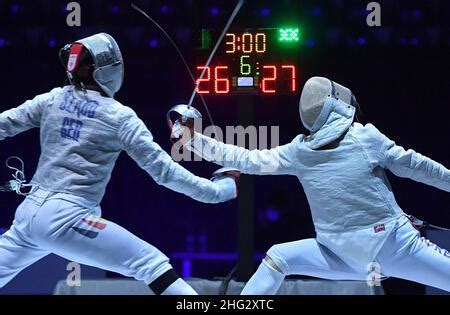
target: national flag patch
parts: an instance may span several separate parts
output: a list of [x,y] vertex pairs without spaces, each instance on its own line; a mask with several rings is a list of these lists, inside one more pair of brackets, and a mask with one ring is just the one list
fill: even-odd
[[[82,218],[76,225],[72,227],[76,232],[82,235],[92,239],[96,238],[99,234],[99,232],[107,227],[107,221],[98,216],[94,215],[90,215],[86,218]],[[87,225],[88,227],[85,226]]]

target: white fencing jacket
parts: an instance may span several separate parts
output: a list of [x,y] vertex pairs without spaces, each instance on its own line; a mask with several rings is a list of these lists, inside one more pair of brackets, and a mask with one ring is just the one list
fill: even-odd
[[[412,179],[435,187],[450,192],[450,171],[440,164],[412,150],[406,151],[385,136],[372,124],[363,125],[353,122],[353,112],[346,110],[347,106],[343,110],[338,107],[329,114],[324,125],[316,132],[310,136],[298,135],[291,143],[268,150],[249,150],[220,142],[197,133],[186,145],[192,151],[207,160],[224,166],[238,168],[243,173],[259,175],[273,175],[284,174],[297,176],[306,194],[311,210],[318,241],[329,248],[350,265],[360,269],[366,269],[368,264],[372,262],[389,234],[397,222],[407,219],[395,199],[385,173],[386,168],[398,176]],[[337,147],[325,149],[321,147],[345,134]]]
[[134,111],[111,98],[104,97],[98,92],[89,90],[85,92],[77,90],[71,86],[66,86],[35,97],[16,108],[0,113],[0,140],[11,137],[34,127],[40,128],[41,153],[37,170],[31,182],[35,186],[51,192],[65,193],[79,197],[90,205],[100,203],[115,163],[121,151],[125,151],[159,184],[203,202],[216,203],[232,199],[236,194],[234,181],[230,178],[214,182],[195,176],[178,164],[153,140],[153,136]]

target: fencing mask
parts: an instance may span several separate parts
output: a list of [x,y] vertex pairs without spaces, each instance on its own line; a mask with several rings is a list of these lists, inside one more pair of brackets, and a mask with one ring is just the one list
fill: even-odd
[[304,85],[300,100],[299,109],[301,121],[305,127],[312,132],[316,132],[325,123],[324,119],[329,115],[324,112],[333,110],[330,106],[325,106],[325,104],[334,104],[326,101],[330,99],[339,101],[334,103],[354,107],[355,109],[359,109],[356,99],[350,89],[328,79],[323,77],[312,77]]
[[77,41],[72,44],[68,44],[61,50],[60,55],[62,61],[66,69],[68,77],[72,84],[74,79],[86,65],[82,65],[80,61],[87,50],[90,55],[92,62],[89,66],[89,70],[84,70],[91,72],[92,78],[108,97],[114,97],[114,94],[119,91],[123,82],[124,74],[124,65],[122,55],[119,47],[113,37],[105,33],[99,33]]

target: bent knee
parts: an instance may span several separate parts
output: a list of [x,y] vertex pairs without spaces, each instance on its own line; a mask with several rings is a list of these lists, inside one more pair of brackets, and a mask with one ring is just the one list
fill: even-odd
[[138,256],[133,259],[130,263],[128,267],[130,275],[131,276],[138,280],[142,280],[148,284],[152,282],[157,278],[172,268],[171,264],[169,262],[169,258],[153,246],[149,246],[142,250]]
[[267,252],[266,256],[264,260],[266,264],[267,264],[274,269],[286,275],[289,273],[289,267],[288,263],[285,258],[282,254],[282,251],[280,250],[281,244],[277,244],[277,245],[272,246]]

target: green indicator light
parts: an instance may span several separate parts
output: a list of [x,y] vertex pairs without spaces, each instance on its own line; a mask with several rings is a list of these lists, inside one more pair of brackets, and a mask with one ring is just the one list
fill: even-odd
[[280,28],[279,31],[279,41],[284,42],[298,42],[299,40],[299,28]]
[[260,72],[256,72],[256,75],[260,75]]
[[204,49],[209,49],[211,46],[211,33],[210,31],[206,29],[202,29],[201,32],[201,48]]

